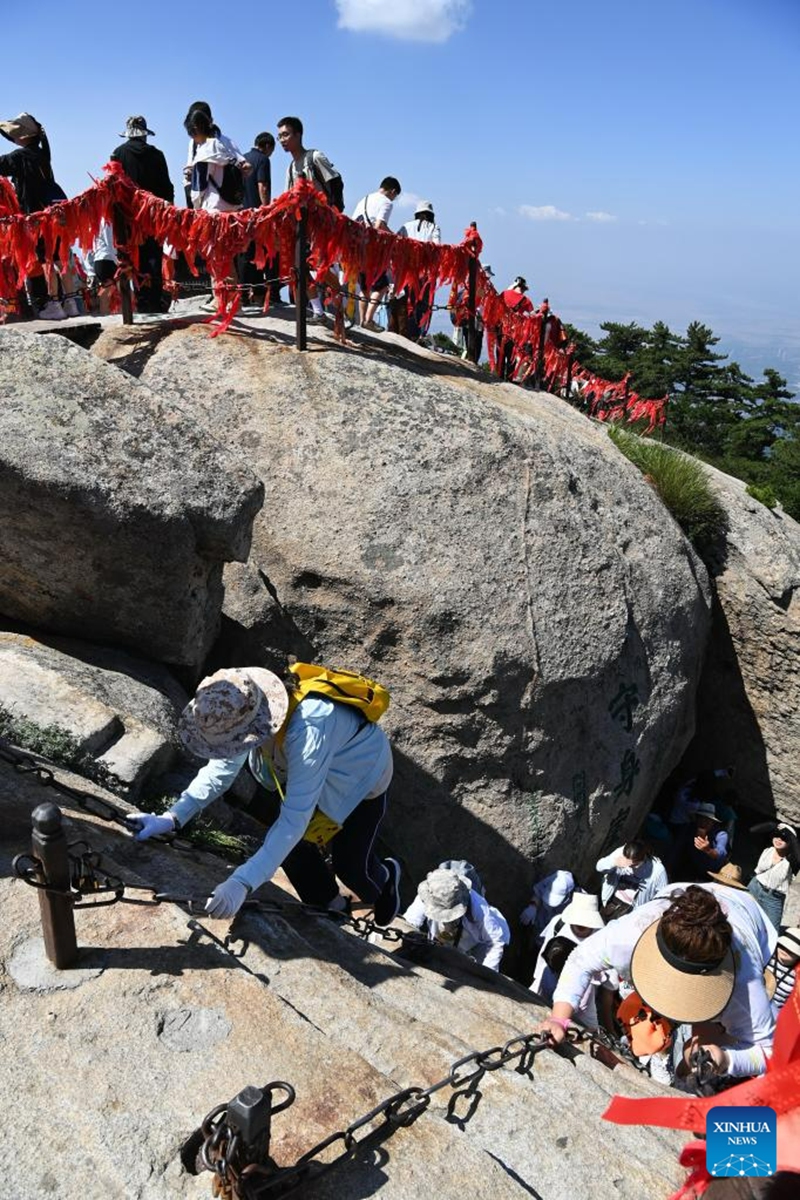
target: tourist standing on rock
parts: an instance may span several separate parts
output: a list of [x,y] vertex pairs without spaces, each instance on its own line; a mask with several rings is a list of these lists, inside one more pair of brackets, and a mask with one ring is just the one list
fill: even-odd
[[[421,279],[417,288],[409,288],[406,298],[407,315],[405,336],[416,342],[428,332],[432,313],[433,294],[436,280]],[[398,231],[398,235],[426,243],[441,244],[441,232],[436,220],[431,202],[422,200],[417,203],[414,219],[403,224]]]
[[[290,190],[299,179],[305,179],[324,195],[333,208],[341,212],[344,206],[342,177],[324,153],[316,149],[306,149],[303,144],[304,127],[302,122],[297,116],[287,116],[280,119],[277,126],[279,143],[290,159],[286,174],[286,191]],[[317,285],[309,278],[308,297],[312,312],[312,322],[324,323],[324,311]]]
[[129,819],[138,841],[176,831],[228,790],[247,763],[261,789],[247,810],[255,816],[270,806],[265,792],[286,786],[279,814],[269,829],[261,848],[214,890],[205,907],[211,917],[232,918],[248,896],[282,867],[303,902],[341,912],[347,904],[318,847],[323,843],[330,851],[335,874],[362,900],[373,905],[376,924],[387,925],[399,912],[399,865],[393,858],[379,859],[373,846],[386,809],[387,791],[393,771],[391,747],[384,731],[351,707],[314,694],[305,696],[290,712],[288,688],[271,671],[255,668],[222,670],[203,680],[182,715],[179,733],[189,752],[209,760],[165,815],[141,814]]
[[771,1051],[775,1021],[764,981],[764,969],[775,947],[778,935],[750,895],[716,884],[685,886],[676,883],[663,889],[656,898],[587,938],[570,956],[555,990],[552,1014],[541,1026],[557,1044],[564,1040],[571,1019],[596,971],[614,969],[624,984],[630,984],[648,1008],[673,1023],[692,1025],[694,1034],[685,1047],[685,1063],[699,1047],[710,1053],[716,1074],[736,1077],[762,1075]]
[[[25,214],[40,212],[55,202],[66,199],[66,195],[55,180],[52,167],[50,146],[43,126],[29,113],[21,113],[17,117],[0,122],[0,134],[19,148],[6,155],[0,155],[0,174],[12,180],[21,211]],[[44,320],[64,320],[66,314],[56,294],[51,298],[43,265],[45,256],[44,240],[39,238],[36,249],[38,264],[31,267],[26,281],[30,303],[36,318]]]
[[[174,190],[164,154],[156,147],[147,143],[147,137],[156,135],[148,127],[146,119],[139,115],[127,117],[125,133],[120,135],[127,139],[112,152],[111,159],[120,163],[127,176],[140,188],[170,203],[174,203]],[[137,301],[139,311],[145,313],[159,313],[165,310],[165,299],[162,289],[162,246],[153,238],[146,238],[139,247],[138,270],[145,280],[139,287]]]
[[[519,315],[526,315],[533,312],[533,304],[527,295],[528,287],[525,277],[517,276],[512,283],[501,294],[504,301],[510,312]],[[513,372],[514,344],[513,339],[503,339],[500,349],[500,379],[505,380],[510,380]]]
[[[363,196],[352,213],[352,219],[376,230],[389,231],[389,223],[394,201],[402,190],[400,183],[395,177],[387,176],[382,181],[378,190]],[[359,299],[359,322],[362,327],[373,332],[383,333],[383,328],[375,323],[374,318],[379,304],[386,294],[390,283],[389,275],[384,271],[371,284],[371,290],[367,296],[368,281],[365,272],[359,275],[359,285],[361,292]]]
[[[270,158],[275,148],[275,140],[272,134],[266,131],[260,133],[255,137],[253,147],[244,155],[252,169],[244,180],[244,195],[242,209],[254,209],[268,205],[271,201],[271,169]],[[259,304],[263,303],[266,289],[264,269],[255,267],[256,243],[252,241],[239,260],[239,273],[242,284],[250,286],[253,300]]]
[[777,826],[770,846],[763,851],[758,860],[755,871],[747,888],[764,910],[774,926],[779,929],[790,884],[800,868],[800,853],[795,827],[781,821]]
[[778,938],[776,948],[768,967],[775,982],[775,988],[772,998],[772,1007],[776,1017],[789,998],[795,985],[796,980],[800,978],[798,971],[800,964],[800,927],[791,927],[784,930]]
[[419,886],[416,898],[403,915],[403,919],[414,928],[425,932],[430,941],[451,946],[467,954],[480,964],[494,971],[499,971],[504,950],[511,938],[508,923],[498,909],[488,903],[473,884],[469,874],[443,866],[430,872]]
[[596,870],[603,875],[601,894],[604,919],[608,921],[624,915],[632,909],[649,902],[668,882],[667,873],[660,859],[654,857],[642,840],[632,840],[596,861]]

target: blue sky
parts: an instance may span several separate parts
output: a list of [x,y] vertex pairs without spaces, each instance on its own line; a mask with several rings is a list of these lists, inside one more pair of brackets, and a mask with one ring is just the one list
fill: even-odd
[[[178,181],[186,148],[181,122],[192,99],[209,99],[220,126],[244,148],[286,113],[297,113],[306,124],[306,144],[323,148],[343,174],[348,208],[389,173],[397,175],[407,191],[394,215],[407,220],[415,196],[433,200],[446,240],[458,240],[469,219],[477,220],[500,284],[525,273],[535,300],[547,295],[556,312],[593,332],[600,320],[668,321],[677,330],[700,318],[736,345],[749,340],[800,353],[800,226],[797,122],[800,111],[800,0],[572,0],[567,4],[512,0],[297,0],[292,4],[140,1],[129,12],[92,0],[36,2],[36,36],[24,6],[0,0],[5,55],[0,90],[3,116],[30,109],[49,129],[57,177],[70,195],[83,188],[106,160],[129,113],[144,113]],[[278,148],[273,169],[282,180],[285,158]]]

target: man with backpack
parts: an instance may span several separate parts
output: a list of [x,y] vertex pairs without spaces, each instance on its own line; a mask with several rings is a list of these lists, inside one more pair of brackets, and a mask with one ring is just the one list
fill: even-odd
[[[375,722],[388,704],[388,692],[362,677],[296,663],[290,689],[273,673],[260,667],[221,670],[203,680],[181,717],[179,732],[184,744],[193,755],[209,759],[166,814],[140,813],[128,819],[138,841],[175,832],[229,789],[246,763],[260,787],[246,811],[269,827],[262,847],[215,889],[205,908],[215,918],[233,917],[250,893],[269,880],[281,864],[302,902],[336,911],[345,911],[346,901],[320,850],[329,850],[335,874],[364,902],[373,904],[375,923],[387,926],[400,911],[399,864],[393,858],[379,859],[373,846],[384,814],[393,767],[389,738]],[[279,813],[273,823],[269,792],[280,795]]]
[[[174,203],[174,189],[163,152],[148,143],[147,138],[155,135],[148,127],[146,119],[140,115],[127,118],[125,133],[120,135],[127,139],[112,152],[110,160],[119,162],[126,174],[136,186],[170,203]],[[141,275],[147,277],[147,281],[140,286],[138,293],[138,310],[145,313],[159,313],[164,311],[164,298],[162,290],[162,246],[153,238],[146,238],[139,247],[138,268]]]
[[[303,123],[297,116],[285,116],[278,121],[278,139],[284,151],[291,156],[286,175],[286,191],[290,190],[299,179],[305,179],[324,195],[332,207],[340,212],[344,209],[343,179],[324,153],[316,149],[306,149],[303,145]],[[323,306],[316,284],[309,279],[308,297],[312,312],[311,320],[316,323],[325,323]]]

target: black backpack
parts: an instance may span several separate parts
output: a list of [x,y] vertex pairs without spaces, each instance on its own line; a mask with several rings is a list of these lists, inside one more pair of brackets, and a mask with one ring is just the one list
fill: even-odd
[[232,205],[239,206],[244,200],[244,178],[241,168],[235,163],[229,162],[224,165],[221,183],[217,185],[212,183],[223,201]]

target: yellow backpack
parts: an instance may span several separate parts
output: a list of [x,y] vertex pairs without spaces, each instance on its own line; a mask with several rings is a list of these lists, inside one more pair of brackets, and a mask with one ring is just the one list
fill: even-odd
[[[289,665],[289,670],[298,682],[292,687],[289,682],[289,704],[286,718],[275,738],[276,745],[282,745],[293,712],[306,696],[319,695],[357,709],[371,722],[377,722],[389,707],[390,694],[381,684],[355,673],[308,663],[294,662]],[[310,821],[303,838],[321,847],[327,844],[342,827],[317,808]],[[284,794],[271,762],[263,756],[283,802]]]

